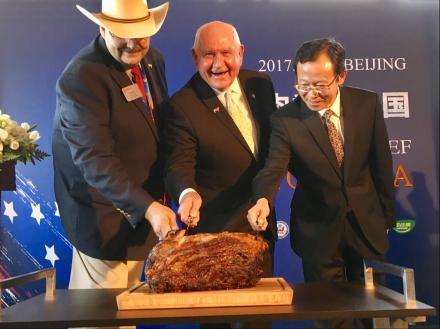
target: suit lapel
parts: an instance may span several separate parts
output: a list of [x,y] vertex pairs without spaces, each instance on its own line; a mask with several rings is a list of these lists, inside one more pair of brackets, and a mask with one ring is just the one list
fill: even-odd
[[[128,103],[128,106],[135,106],[136,108],[141,114],[148,123],[153,132],[154,135],[157,140],[159,139],[157,128],[150,115],[147,111],[145,103],[139,98]],[[113,66],[110,66],[109,69],[110,74],[115,81],[121,89],[127,86],[132,85],[130,79],[125,72],[120,70]]]
[[[120,64],[111,56],[106,47],[104,40],[99,35],[98,40],[98,45],[100,50],[103,55],[103,59],[107,66],[110,74],[119,87],[121,89],[132,84],[129,77],[125,72]],[[147,113],[146,107],[141,98],[128,102],[128,106],[135,106],[145,119],[148,123],[153,132],[156,139],[159,140],[159,137],[156,125],[153,121],[149,113]],[[126,102],[125,97],[122,94],[122,96]]]
[[301,111],[303,122],[308,129],[318,145],[327,158],[333,168],[338,176],[342,179],[342,174],[332,147],[327,133],[323,124],[320,117],[319,113],[308,109],[305,104],[301,100]]
[[228,113],[226,109],[220,101],[214,92],[205,81],[201,78],[199,74],[196,74],[193,78],[192,84],[194,89],[199,97],[205,105],[207,110],[229,130],[250,155],[254,156],[247,143],[243,137],[241,133]]
[[[154,134],[157,140],[159,139],[158,132],[156,126],[147,110],[145,103],[139,98],[127,103],[131,106],[135,106],[137,109],[148,123]],[[110,73],[114,79],[121,89],[132,84],[128,76],[125,72],[122,72],[113,67],[110,68]]]
[[162,89],[160,84],[159,84],[155,66],[151,59],[148,55],[143,59],[143,64],[145,68],[145,73],[146,73],[149,86],[151,94],[153,99],[154,105],[156,107],[163,102],[163,100],[162,96],[164,93]]
[[356,127],[356,114],[354,110],[356,108],[355,101],[351,98],[346,89],[342,87],[340,88],[341,96],[341,102],[343,123],[344,137],[344,176],[349,177],[350,160],[352,159],[354,146]]
[[[257,145],[260,146],[259,140],[260,142],[261,128],[260,123],[263,119],[261,110],[259,110],[259,106],[256,93],[253,89],[250,84],[247,83],[247,79],[242,75],[244,74],[239,74],[239,80],[243,91],[247,101],[254,120],[254,123],[257,130]],[[250,149],[248,148],[252,155],[254,156]]]

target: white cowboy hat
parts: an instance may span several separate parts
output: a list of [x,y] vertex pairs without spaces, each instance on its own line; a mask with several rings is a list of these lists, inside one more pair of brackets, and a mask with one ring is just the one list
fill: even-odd
[[75,5],[79,11],[95,23],[111,32],[115,35],[121,38],[142,38],[151,36],[158,32],[163,23],[169,7],[169,3],[167,2],[155,8],[149,9],[146,0],[102,0],[102,13],[91,13],[79,5]]

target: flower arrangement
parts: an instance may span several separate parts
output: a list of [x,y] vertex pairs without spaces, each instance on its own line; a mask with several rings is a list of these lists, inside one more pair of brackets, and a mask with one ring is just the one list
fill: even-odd
[[10,161],[15,162],[21,162],[25,164],[28,162],[35,164],[35,161],[40,161],[49,155],[49,154],[39,149],[37,144],[35,143],[40,137],[35,125],[31,126],[28,123],[24,122],[19,125],[16,121],[12,120],[9,115],[5,114],[4,115],[0,109],[0,164]]

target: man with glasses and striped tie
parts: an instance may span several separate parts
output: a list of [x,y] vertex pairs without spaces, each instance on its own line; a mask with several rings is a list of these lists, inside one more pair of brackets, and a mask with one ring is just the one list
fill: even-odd
[[[253,180],[253,192],[255,204],[248,212],[248,220],[252,222],[265,220],[273,208],[278,187],[287,170],[295,176],[297,183],[291,206],[291,247],[302,258],[304,281],[351,281],[363,279],[363,259],[382,259],[388,248],[387,230],[393,227],[395,222],[394,207],[392,161],[382,109],[378,95],[369,91],[342,85],[347,75],[344,65],[345,51],[341,44],[332,39],[319,39],[305,42],[297,52],[294,64],[299,97],[273,114],[271,118],[272,131],[268,157],[264,167]],[[340,327],[338,321],[330,323],[320,321],[313,323],[315,327]]]

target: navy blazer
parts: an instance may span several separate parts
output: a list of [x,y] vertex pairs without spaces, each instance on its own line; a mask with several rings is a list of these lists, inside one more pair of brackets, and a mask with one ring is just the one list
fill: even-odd
[[[150,248],[156,241],[153,231],[144,216],[146,209],[153,201],[161,198],[163,194],[162,172],[158,154],[159,135],[155,124],[152,120],[146,106],[140,98],[130,102],[125,99],[122,88],[133,84],[122,66],[109,53],[102,38],[98,36],[94,41],[83,49],[71,60],[58,80],[56,88],[57,98],[53,135],[53,156],[55,176],[55,192],[62,223],[68,238],[74,246],[82,252],[92,257],[106,260],[145,259]],[[155,106],[159,105],[167,96],[164,60],[158,51],[151,47],[142,63],[146,69]]]
[[271,119],[272,132],[269,153],[265,166],[254,179],[253,188],[255,199],[266,196],[273,205],[279,184],[287,169],[297,178],[297,184],[291,205],[291,244],[296,253],[301,257],[311,261],[322,261],[333,255],[340,241],[348,212],[353,212],[365,237],[378,254],[384,254],[388,247],[388,242],[386,230],[395,224],[392,161],[382,109],[378,95],[372,92],[356,88],[340,87],[344,133],[344,161],[343,168],[339,167],[327,134],[318,112],[309,110],[300,97],[275,112]]

